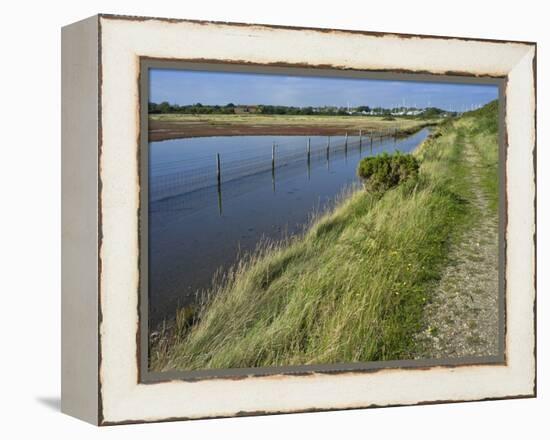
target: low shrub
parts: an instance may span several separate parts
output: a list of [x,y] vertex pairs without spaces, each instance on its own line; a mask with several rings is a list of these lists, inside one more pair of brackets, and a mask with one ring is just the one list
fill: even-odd
[[403,154],[398,152],[391,155],[384,153],[380,155],[362,159],[358,167],[358,175],[361,179],[366,190],[369,191],[384,191],[395,186],[404,181],[410,178],[418,177],[419,163],[416,157],[410,154]]

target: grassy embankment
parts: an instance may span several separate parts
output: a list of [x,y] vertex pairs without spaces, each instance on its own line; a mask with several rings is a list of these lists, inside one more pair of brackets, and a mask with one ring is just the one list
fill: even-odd
[[334,210],[316,219],[304,235],[279,244],[264,245],[253,255],[244,258],[232,272],[216,282],[205,304],[191,316],[188,310],[178,312],[176,321],[168,326],[151,347],[150,362],[152,370],[173,370],[274,366],[401,359],[410,357],[414,350],[414,338],[422,324],[424,306],[430,299],[430,293],[446,263],[446,257],[451,241],[456,240],[475,219],[475,210],[466,201],[471,193],[468,164],[462,157],[465,138],[475,138],[484,162],[483,185],[488,192],[494,192],[495,158],[493,154],[495,104],[486,109],[467,115],[460,120],[440,126],[415,154],[421,162],[418,178],[381,193],[356,192],[343,198]]
[[458,126],[458,130],[463,130],[479,158],[480,182],[484,196],[487,197],[489,207],[493,215],[498,215],[499,186],[498,165],[499,161],[498,138],[498,102],[495,101],[478,110],[465,114]]

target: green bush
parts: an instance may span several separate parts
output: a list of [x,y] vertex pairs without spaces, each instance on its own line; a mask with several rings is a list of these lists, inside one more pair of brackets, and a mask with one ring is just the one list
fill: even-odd
[[419,163],[415,156],[408,154],[402,154],[398,152],[391,155],[384,153],[377,156],[369,157],[362,159],[358,167],[358,176],[362,179],[364,186],[367,191],[384,191],[395,186],[408,179],[417,177],[419,168]]

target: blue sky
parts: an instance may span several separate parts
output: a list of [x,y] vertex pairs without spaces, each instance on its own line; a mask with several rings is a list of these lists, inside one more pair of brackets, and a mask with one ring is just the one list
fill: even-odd
[[158,103],[164,101],[181,105],[197,103],[224,105],[228,103],[300,106],[357,106],[361,105],[389,107],[394,107],[404,105],[421,107],[432,106],[455,111],[469,110],[472,105],[482,105],[498,97],[498,88],[493,85],[481,85],[359,79],[243,73],[213,72],[165,69],[150,69],[150,101]]

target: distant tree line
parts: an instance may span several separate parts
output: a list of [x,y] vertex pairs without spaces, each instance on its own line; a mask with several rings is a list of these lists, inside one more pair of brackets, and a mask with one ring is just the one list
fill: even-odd
[[[156,114],[172,113],[181,114],[225,114],[248,113],[275,115],[349,115],[347,108],[341,107],[316,107],[308,106],[304,107],[272,105],[236,105],[232,103],[225,105],[204,105],[200,103],[185,105],[171,104],[167,102],[156,103],[152,102],[149,105],[149,114]],[[368,106],[354,108],[355,112],[366,111],[371,111]]]
[[230,103],[224,106],[216,105],[203,105],[199,103],[188,105],[171,104],[165,101],[160,103],[149,102],[149,113],[152,114],[178,113],[183,114],[231,114],[235,113],[234,108],[236,107],[234,104]]
[[[285,115],[333,115],[344,116],[361,114],[365,114],[387,116],[401,112],[403,114],[413,108],[388,108],[363,106],[359,106],[348,109],[347,107],[327,106],[316,107],[310,106],[303,107],[291,106],[267,105],[236,105],[232,103],[225,105],[206,105],[199,103],[185,105],[171,104],[167,101],[159,103],[149,102],[149,114],[246,114]],[[422,118],[430,118],[439,117],[446,113],[445,111],[434,107],[430,107],[423,110],[421,114]]]

